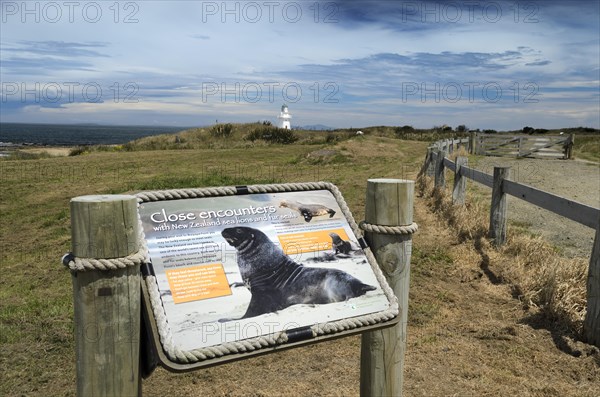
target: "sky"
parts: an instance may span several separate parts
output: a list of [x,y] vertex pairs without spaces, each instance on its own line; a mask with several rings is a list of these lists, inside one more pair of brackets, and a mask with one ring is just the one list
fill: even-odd
[[588,126],[600,129],[600,1],[330,1],[0,1],[0,122],[65,123],[90,123],[127,125],[201,126],[225,122],[276,121],[282,104],[288,104],[294,126],[321,125],[336,128],[394,125],[426,128],[443,125],[502,130]]

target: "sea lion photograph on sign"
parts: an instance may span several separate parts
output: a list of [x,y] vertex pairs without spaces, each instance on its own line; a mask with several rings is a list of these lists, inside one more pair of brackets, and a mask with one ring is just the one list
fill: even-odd
[[303,216],[306,222],[310,222],[313,217],[324,216],[329,215],[329,218],[332,218],[336,213],[336,211],[323,205],[319,204],[305,204],[295,201],[287,200],[283,200],[279,206],[283,208],[289,208],[298,212]]
[[347,241],[342,239],[338,234],[332,232],[328,234],[332,240],[332,247],[334,250],[334,256],[340,253],[346,255],[350,255],[351,253],[361,251],[361,248],[355,244],[351,241]]
[[364,283],[342,270],[310,267],[306,267],[294,261],[277,246],[260,230],[248,227],[233,227],[222,230],[222,235],[228,243],[237,249],[237,261],[244,284],[248,288],[252,295],[248,308],[242,318],[255,317],[266,313],[275,312],[297,304],[325,304],[344,301],[361,296],[377,288]]
[[[185,351],[219,345],[289,330],[378,313],[389,309],[391,304],[364,251],[356,250],[358,238],[334,195],[328,190],[292,191],[145,202],[139,208],[157,290],[170,333],[164,336],[170,345]],[[281,203],[296,203],[298,210]],[[334,245],[332,233],[341,239]]]

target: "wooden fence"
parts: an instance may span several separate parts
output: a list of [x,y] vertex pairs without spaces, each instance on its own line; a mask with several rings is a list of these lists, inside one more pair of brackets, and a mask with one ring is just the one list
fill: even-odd
[[475,134],[473,141],[473,154],[489,156],[498,156],[522,158],[525,157],[564,159],[571,159],[574,140],[574,135],[549,135],[539,136],[523,135]]
[[533,187],[510,180],[510,167],[494,167],[494,174],[490,175],[468,167],[468,161],[467,157],[458,156],[454,162],[445,156],[454,150],[456,145],[464,144],[464,140],[448,140],[437,142],[428,149],[426,159],[420,173],[435,178],[435,188],[440,189],[446,188],[445,170],[448,169],[454,172],[454,183],[452,193],[452,200],[455,205],[464,205],[467,178],[493,189],[490,212],[489,235],[496,247],[504,244],[506,238],[507,216],[506,196],[510,195],[584,225],[596,230],[593,249],[590,259],[587,286],[587,311],[584,323],[584,338],[590,343],[600,347],[600,209],[596,208],[543,191]]

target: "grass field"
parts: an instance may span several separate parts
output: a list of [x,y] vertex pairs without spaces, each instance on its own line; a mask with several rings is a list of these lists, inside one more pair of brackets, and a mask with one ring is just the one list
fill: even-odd
[[[153,189],[325,180],[338,185],[357,221],[363,218],[366,182],[369,177],[415,178],[428,144],[423,141],[409,141],[383,136],[344,136],[340,140],[324,137],[288,145],[221,145],[203,149],[199,146],[182,150],[97,151],[78,156],[0,161],[1,252],[0,257],[0,396],[74,396],[75,372],[72,290],[69,272],[60,264],[60,257],[70,250],[70,226],[69,201],[72,197],[91,194],[111,194]],[[339,341],[300,349],[185,375],[171,375],[160,369],[145,383],[146,395],[249,395],[264,396],[287,395],[357,395],[357,337]],[[439,360],[437,348],[442,337],[428,328],[448,319],[449,324],[461,319],[454,308],[460,301],[461,276],[451,272],[452,265],[463,259],[454,249],[457,243],[444,224],[429,217],[424,204],[418,200],[416,214],[426,227],[415,239],[409,327],[418,338],[409,341],[409,351],[431,355],[431,362],[411,355],[407,360],[408,388],[415,395],[442,395],[456,389],[429,389],[418,373]],[[543,350],[551,353],[539,353],[540,366],[546,367],[553,360],[579,377],[589,371],[588,380],[580,379],[585,391],[600,388],[598,366],[592,362],[566,364],[547,337],[536,340],[533,335],[525,348],[493,342],[477,360],[483,360],[495,351],[510,362],[532,353],[534,343],[547,343]],[[454,384],[463,395],[495,382],[526,382],[528,374],[502,369],[502,376],[483,379],[469,363],[470,357],[456,357],[468,368],[458,375],[449,373],[449,379],[456,375],[461,379]],[[259,390],[261,380],[276,367],[280,370],[283,381],[279,388]],[[577,382],[554,376],[561,386],[553,385],[546,389],[557,393],[527,395],[552,395],[571,388]],[[241,371],[241,376],[248,379],[248,384],[240,388],[226,375],[232,371]],[[457,288],[444,289],[442,270],[450,271]],[[293,366],[307,365],[305,377],[299,380]],[[478,307],[468,322],[473,327],[483,309]],[[485,340],[486,330],[475,327],[473,332]],[[496,387],[495,391],[509,390]]]
[[426,143],[407,143],[398,140],[374,137],[367,139],[358,137],[329,147],[339,156],[329,165],[329,160],[306,156],[322,148],[318,145],[264,146],[249,150],[242,148],[235,149],[120,152],[97,152],[81,156],[0,162],[2,188],[0,197],[2,217],[1,237],[2,241],[0,291],[0,362],[3,371],[0,395],[34,395],[38,393],[49,395],[72,394],[74,377],[73,312],[70,274],[60,263],[60,257],[70,250],[70,228],[69,199],[80,195],[131,192],[140,190],[293,181],[327,180],[337,184],[359,220],[362,211],[366,181],[370,177],[404,177],[403,173],[416,170]]

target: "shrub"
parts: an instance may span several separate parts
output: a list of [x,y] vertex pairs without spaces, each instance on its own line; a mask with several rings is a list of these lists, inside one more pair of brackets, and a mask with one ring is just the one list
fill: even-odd
[[409,125],[405,125],[401,127],[395,127],[394,130],[394,134],[395,134],[397,138],[405,138],[410,134],[414,133],[414,131],[415,131],[413,127]]
[[245,138],[247,140],[254,141],[259,139],[270,143],[283,144],[290,144],[295,142],[299,139],[292,131],[288,129],[276,128],[266,126],[264,127],[260,127],[251,131]]
[[84,146],[78,146],[76,147],[71,149],[69,153],[69,156],[76,156],[84,154],[88,152],[89,152],[89,148]]
[[213,137],[220,138],[227,138],[232,135],[233,129],[233,125],[228,123],[226,124],[218,124],[213,127],[210,131],[210,133]]

